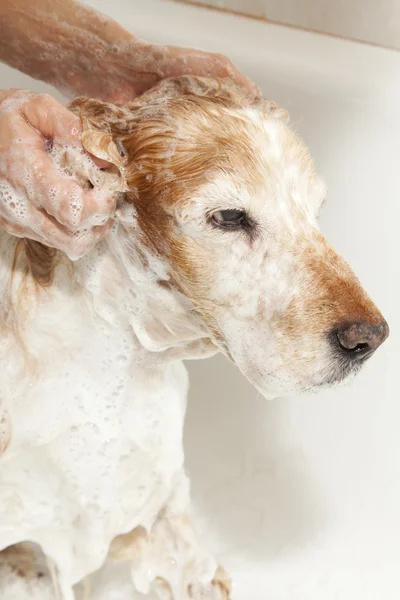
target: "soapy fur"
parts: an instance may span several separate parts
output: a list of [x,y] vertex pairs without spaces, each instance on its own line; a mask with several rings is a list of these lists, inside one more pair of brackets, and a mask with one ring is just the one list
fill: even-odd
[[[353,320],[379,324],[383,319],[345,262],[331,248],[318,229],[317,214],[326,194],[306,147],[287,125],[287,114],[271,102],[257,102],[228,82],[187,77],[165,82],[136,101],[120,106],[79,98],[69,106],[82,120],[85,150],[114,164],[114,172],[98,174],[82,155],[64,148],[52,150],[60,168],[69,170],[80,182],[123,192],[111,231],[86,257],[72,264],[63,253],[46,259],[40,244],[27,251],[26,243],[2,232],[0,242],[1,339],[0,508],[8,517],[0,523],[0,549],[9,548],[26,541],[36,543],[54,569],[42,578],[56,598],[72,600],[75,590],[78,599],[90,592],[90,574],[120,561],[130,573],[127,589],[169,600],[226,600],[230,595],[229,577],[200,546],[190,520],[190,491],[184,468],[182,438],[188,382],[182,359],[201,358],[222,351],[267,398],[337,384],[357,369],[333,353],[328,334],[339,323]],[[221,231],[211,219],[216,210],[244,209],[253,223],[250,230]],[[7,580],[11,589],[34,583],[24,574]],[[3,555],[4,566],[12,573],[13,560]]]

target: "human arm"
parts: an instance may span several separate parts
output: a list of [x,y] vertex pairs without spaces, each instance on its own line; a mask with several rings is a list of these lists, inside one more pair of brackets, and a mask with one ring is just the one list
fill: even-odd
[[0,60],[71,95],[83,95],[108,101],[128,101],[151,87],[160,80],[169,77],[183,75],[229,77],[256,94],[258,90],[255,85],[237,70],[227,58],[218,54],[173,46],[160,46],[143,41],[106,16],[88,6],[72,0],[1,0],[0,5]]

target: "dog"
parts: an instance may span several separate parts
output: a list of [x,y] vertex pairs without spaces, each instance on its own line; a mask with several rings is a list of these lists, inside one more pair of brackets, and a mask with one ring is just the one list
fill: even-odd
[[[110,560],[130,563],[132,587],[141,594],[156,593],[160,599],[230,599],[230,577],[200,545],[190,520],[190,490],[184,467],[182,440],[188,382],[182,359],[204,358],[222,351],[266,398],[321,389],[338,384],[355,374],[387,337],[389,327],[350,269],[319,232],[318,214],[326,193],[305,144],[290,128],[286,111],[271,102],[250,96],[226,80],[184,77],[164,81],[133,102],[120,106],[78,97],[69,108],[82,119],[82,143],[88,152],[113,164],[111,169],[101,172],[88,160],[64,147],[51,150],[61,166],[86,187],[110,186],[121,194],[112,229],[83,259],[72,262],[63,254],[40,244],[1,233],[1,331],[0,478],[0,573],[5,581],[24,580],[31,591],[48,580],[63,600],[74,599],[73,587]],[[38,551],[47,559],[39,562]]]

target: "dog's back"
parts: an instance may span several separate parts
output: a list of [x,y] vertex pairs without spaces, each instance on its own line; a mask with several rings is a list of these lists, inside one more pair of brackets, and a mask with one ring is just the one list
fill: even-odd
[[57,258],[50,286],[40,283],[32,270],[26,243],[1,233],[1,284],[2,291],[0,360],[2,365],[0,419],[0,506],[7,519],[0,520],[0,549],[27,540],[38,543],[63,574],[67,587],[102,565],[113,537],[140,525],[149,528],[171,494],[172,479],[182,466],[183,456],[181,444],[186,392],[186,372],[180,363],[142,367],[144,355],[127,321],[115,319],[87,288],[100,286],[104,272],[120,277],[121,272],[105,246],[96,250],[76,266],[63,257]]

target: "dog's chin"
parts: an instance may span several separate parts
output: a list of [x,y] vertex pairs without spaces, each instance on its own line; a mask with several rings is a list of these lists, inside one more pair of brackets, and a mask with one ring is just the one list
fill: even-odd
[[255,388],[265,399],[270,401],[277,399],[292,396],[307,391],[298,387],[294,382],[276,378],[274,378],[262,381],[261,383],[249,380]]
[[317,392],[346,385],[352,381],[362,369],[366,361],[353,362],[345,360],[334,360],[324,371],[318,374],[313,384],[308,391]]
[[364,365],[366,361],[354,362],[332,360],[324,369],[317,372],[311,380],[309,384],[303,385],[299,385],[292,381],[285,381],[282,379],[274,378],[271,380],[260,382],[251,381],[252,384],[261,395],[267,400],[271,400],[294,395],[312,393],[318,393],[322,391],[346,385],[352,381],[360,371]]

